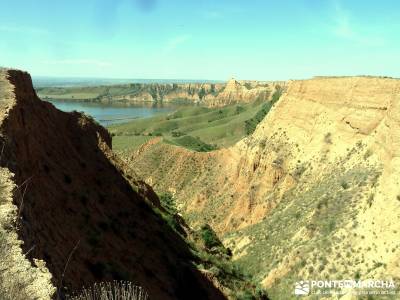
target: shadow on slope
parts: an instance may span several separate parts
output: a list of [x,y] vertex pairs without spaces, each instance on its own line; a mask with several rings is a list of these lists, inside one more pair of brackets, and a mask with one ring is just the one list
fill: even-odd
[[194,257],[181,237],[171,230],[161,218],[156,215],[148,203],[152,197],[150,193],[147,202],[138,188],[132,187],[122,174],[117,164],[112,161],[111,139],[106,130],[81,114],[60,112],[50,104],[39,100],[34,92],[29,75],[18,71],[8,71],[8,79],[15,88],[16,103],[8,103],[11,108],[7,117],[1,126],[2,136],[0,142],[4,147],[1,165],[9,168],[15,175],[16,183],[26,189],[23,200],[15,199],[20,211],[19,225],[21,238],[24,242],[24,252],[29,252],[29,257],[43,259],[54,277],[54,285],[64,294],[97,281],[119,279],[130,280],[146,288],[152,299],[223,299],[222,294],[193,266]]

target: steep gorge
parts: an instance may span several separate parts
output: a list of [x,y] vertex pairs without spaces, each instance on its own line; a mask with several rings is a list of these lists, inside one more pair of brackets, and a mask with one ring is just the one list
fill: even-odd
[[173,193],[183,214],[192,226],[210,223],[224,239],[225,245],[233,248],[234,258],[259,279],[271,292],[272,297],[293,297],[290,293],[295,281],[308,278],[325,279],[373,278],[377,279],[400,278],[400,246],[398,242],[400,198],[399,166],[400,120],[400,79],[365,77],[319,77],[309,80],[290,82],[286,93],[259,125],[254,133],[230,148],[208,153],[197,153],[152,141],[128,157],[127,161],[141,170],[139,174],[160,191],[169,191]]
[[[130,174],[125,176],[121,166],[111,150],[111,139],[107,131],[82,114],[60,112],[49,103],[41,101],[36,95],[29,74],[20,71],[0,69],[0,125],[1,165],[7,173],[12,172],[13,176],[1,173],[1,188],[3,192],[3,181],[7,183],[8,194],[13,191],[14,213],[15,217],[7,227],[17,228],[24,252],[32,263],[33,271],[38,265],[44,274],[51,274],[52,284],[48,275],[36,276],[37,280],[26,284],[31,296],[48,299],[56,286],[63,295],[99,281],[117,279],[129,280],[144,287],[153,299],[224,299],[222,293],[202,274],[195,268],[194,263],[197,259],[192,253],[183,239],[170,228],[152,209],[152,205],[159,205],[157,197],[151,188]],[[15,273],[9,270],[8,276],[21,276]],[[28,285],[37,284],[33,288]],[[36,282],[43,278],[41,283]]]

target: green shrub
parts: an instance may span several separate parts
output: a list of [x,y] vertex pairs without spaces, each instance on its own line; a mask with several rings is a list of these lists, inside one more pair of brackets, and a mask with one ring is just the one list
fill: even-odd
[[239,292],[236,296],[236,299],[239,300],[256,300],[256,299],[253,294],[249,291],[241,291],[243,292]]
[[206,224],[202,226],[200,231],[201,237],[203,241],[206,248],[209,249],[213,248],[214,247],[223,247],[223,245],[214,231],[211,227],[210,225]]
[[259,289],[255,289],[257,290],[248,290],[242,291],[236,294],[235,297],[238,300],[267,300],[269,299],[267,294],[265,290]]
[[172,214],[176,214],[177,212],[176,204],[172,194],[168,192],[164,192],[166,193],[162,193],[159,197],[161,204],[168,212]]
[[218,148],[214,145],[208,144],[204,142],[198,137],[193,137],[189,135],[186,135],[169,142],[171,143],[180,146],[185,147],[198,152],[207,152],[212,151],[217,149]]
[[324,142],[328,144],[332,144],[332,135],[330,132],[326,134],[324,138]]
[[367,200],[367,202],[370,208],[372,206],[374,199],[375,195],[373,193],[371,194],[370,194]]
[[241,105],[237,105],[235,109],[235,114],[237,114],[237,115],[247,110],[242,106]]
[[172,131],[171,133],[172,137],[180,137],[184,135],[185,135],[185,133],[178,131]]
[[368,149],[364,154],[364,156],[363,156],[365,160],[369,158],[373,153],[371,149]]
[[252,134],[255,130],[257,126],[265,117],[269,112],[272,107],[279,99],[282,93],[282,92],[279,88],[273,95],[271,101],[268,102],[264,104],[260,110],[258,111],[254,117],[250,119],[245,121],[245,131],[246,135],[248,135]]
[[168,226],[175,231],[179,233],[183,232],[182,231],[181,225],[179,223],[175,218],[175,216],[167,212],[163,212],[157,208],[153,208],[154,212],[161,217]]
[[345,181],[342,181],[340,185],[341,185],[341,187],[345,190],[349,188],[349,184]]

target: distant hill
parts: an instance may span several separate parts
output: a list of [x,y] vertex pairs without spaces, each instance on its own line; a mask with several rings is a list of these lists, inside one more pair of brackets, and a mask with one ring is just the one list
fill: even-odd
[[188,83],[222,83],[222,81],[204,80],[194,80],[172,79],[118,79],[102,78],[70,77],[61,77],[39,76],[32,77],[33,84],[35,88],[52,87],[91,87],[103,85],[127,84],[134,83],[147,84],[154,83],[171,84],[175,83],[179,84]]
[[36,89],[39,96],[43,99],[108,103],[161,102],[179,102],[198,103],[210,106],[222,106],[237,103],[248,103],[258,100],[265,101],[269,100],[271,96],[277,88],[284,88],[287,82],[237,81],[233,79],[225,83],[214,83],[210,82],[192,83],[167,83],[161,82],[153,83],[137,83],[110,85],[85,86],[65,87],[37,87]]

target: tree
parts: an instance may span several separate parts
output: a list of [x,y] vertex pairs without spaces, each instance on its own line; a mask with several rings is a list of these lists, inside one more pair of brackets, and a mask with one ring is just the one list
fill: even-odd
[[175,200],[172,194],[168,192],[161,194],[159,197],[162,205],[169,213],[173,215],[177,213],[177,210]]
[[206,224],[201,227],[200,233],[203,240],[204,244],[207,249],[210,249],[214,247],[223,247],[223,245],[214,231],[211,227],[210,225]]

